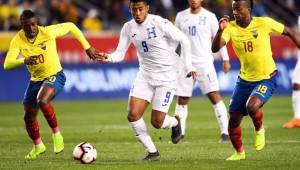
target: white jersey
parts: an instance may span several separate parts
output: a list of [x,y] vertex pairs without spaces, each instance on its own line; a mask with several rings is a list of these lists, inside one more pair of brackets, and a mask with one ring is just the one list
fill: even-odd
[[[298,22],[299,32],[300,30],[300,16],[298,16]],[[300,50],[298,50],[298,56],[297,57],[299,61],[300,58]]]
[[118,62],[124,59],[125,54],[130,44],[133,43],[137,51],[138,58],[139,62],[140,72],[152,80],[165,81],[171,81],[176,80],[177,76],[177,66],[179,59],[178,55],[175,52],[175,45],[180,43],[183,50],[181,55],[185,60],[185,64],[188,72],[194,70],[192,66],[190,50],[191,50],[190,44],[188,38],[177,28],[170,22],[166,19],[161,18],[160,16],[148,14],[144,22],[140,24],[136,23],[134,19],[124,24],[120,34],[120,39],[117,48],[113,53],[109,55],[109,62]]
[[[299,77],[300,69],[300,51],[298,51],[298,55],[297,59],[298,58],[295,68],[293,72],[292,79],[292,83],[295,83],[300,84],[300,75]],[[300,31],[300,15],[298,18],[298,23],[299,29]]]
[[[216,17],[213,13],[209,11],[204,8],[201,8],[200,12],[196,14],[192,14],[189,7],[188,9],[182,11],[177,14],[175,21],[175,25],[187,35],[191,43],[192,55],[192,61],[194,65],[202,64],[208,62],[213,62],[214,59],[212,54],[211,47],[213,38],[216,34],[218,30],[219,26],[218,21]],[[229,59],[226,47],[220,49],[223,60],[229,60]]]

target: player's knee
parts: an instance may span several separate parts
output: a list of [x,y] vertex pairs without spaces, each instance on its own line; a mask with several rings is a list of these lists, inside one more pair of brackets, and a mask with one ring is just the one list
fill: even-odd
[[239,126],[241,122],[242,118],[242,115],[238,113],[231,112],[230,114],[229,123],[229,128],[235,128]]
[[247,101],[246,106],[247,113],[251,116],[255,115],[257,111],[258,111],[263,104],[263,102],[257,97],[253,96]]
[[296,83],[293,83],[293,90],[298,91],[300,90],[300,84]]
[[151,123],[154,128],[159,129],[161,128],[165,119],[165,115],[167,115],[163,112],[155,110],[152,110],[151,117]]
[[207,96],[212,104],[214,105],[220,102],[222,99],[220,94],[219,91],[212,91],[211,93],[210,91],[207,95]]
[[240,122],[236,119],[234,119],[230,118],[229,121],[229,128],[235,128],[239,126],[240,124]]
[[189,97],[183,97],[179,96],[178,99],[178,104],[181,105],[187,105],[189,101]]
[[37,103],[39,107],[40,106],[48,104],[48,101],[44,99],[37,99]]
[[247,104],[246,107],[248,114],[251,116],[255,115],[255,114],[259,109],[260,107],[261,106],[257,103],[252,102],[251,104],[251,102]]
[[25,123],[31,123],[35,121],[36,119],[36,117],[32,114],[26,113],[25,111],[24,118]]
[[154,128],[159,129],[162,127],[163,122],[164,121],[157,117],[152,117],[151,119],[151,123]]
[[129,122],[133,122],[137,121],[142,117],[137,114],[137,113],[130,111],[129,110],[127,117],[127,118]]

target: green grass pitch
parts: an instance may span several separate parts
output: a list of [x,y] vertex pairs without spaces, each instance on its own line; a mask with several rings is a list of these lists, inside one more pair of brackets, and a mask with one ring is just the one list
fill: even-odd
[[[140,170],[161,169],[171,170],[206,169],[247,169],[251,170],[260,169],[300,169],[300,128],[287,130],[282,128],[282,124],[289,120],[292,115],[291,100],[290,96],[283,97],[275,96],[264,106],[264,123],[266,130],[266,148],[258,153],[254,147],[254,134],[253,126],[249,117],[245,117],[242,124],[243,132],[243,140],[246,152],[247,160],[235,162],[230,162],[223,160],[232,154],[233,150],[231,144],[222,144],[218,143],[219,135],[219,130],[212,107],[206,98],[195,98],[191,100],[189,107],[190,112],[188,122],[185,143],[175,145],[170,142],[170,130],[157,130],[150,126],[149,115],[149,108],[144,117],[151,135],[157,147],[161,154],[161,161],[153,163],[142,163],[140,160],[144,157],[146,153],[142,146],[135,138],[126,118],[126,114],[127,100],[91,101],[54,102],[61,131],[64,136],[65,144],[65,149],[63,153],[56,155],[53,152],[51,131],[41,113],[39,113],[40,131],[44,142],[48,150],[36,160],[32,161],[25,161],[24,156],[32,149],[32,144],[28,137],[24,128],[22,107],[21,103],[0,103],[0,169],[56,169],[69,170],[82,169]],[[92,165],[83,165],[75,162],[72,158],[72,151],[75,145],[83,141],[91,142],[96,148],[98,152],[98,158]],[[174,113],[174,103],[170,109],[170,113]],[[228,105],[228,98],[224,100]]]

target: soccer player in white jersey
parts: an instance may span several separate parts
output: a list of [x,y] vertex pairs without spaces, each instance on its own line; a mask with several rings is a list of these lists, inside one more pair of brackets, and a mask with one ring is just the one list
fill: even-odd
[[146,0],[130,0],[130,8],[133,19],[123,25],[120,35],[120,39],[116,50],[112,54],[100,53],[100,59],[103,62],[119,62],[123,59],[130,44],[133,43],[137,51],[139,63],[139,71],[130,91],[128,106],[128,120],[133,129],[134,133],[137,138],[144,146],[148,153],[143,160],[148,161],[155,161],[160,160],[160,155],[147,131],[146,125],[142,117],[144,112],[149,104],[152,103],[151,124],[158,129],[165,129],[172,128],[172,132],[171,137],[174,144],[178,143],[182,137],[181,132],[180,122],[178,117],[172,117],[166,114],[168,111],[174,95],[176,86],[179,57],[175,52],[175,42],[181,44],[182,50],[181,56],[184,60],[186,68],[186,76],[196,78],[196,73],[191,61],[190,44],[188,39],[182,32],[166,19],[161,18],[160,16],[148,14],[149,6]]
[[[188,112],[188,103],[189,99],[192,95],[193,87],[194,83],[197,82],[203,94],[207,95],[213,106],[218,123],[220,128],[221,134],[220,142],[229,141],[228,130],[228,123],[227,110],[219,92],[219,87],[216,73],[213,62],[214,60],[211,48],[212,39],[218,31],[218,21],[215,15],[211,12],[202,7],[203,0],[188,0],[189,4],[189,8],[178,13],[175,20],[175,25],[187,35],[191,43],[192,62],[198,74],[196,80],[190,78],[187,80],[183,74],[179,75],[178,84],[175,95],[178,95],[178,100],[175,110],[175,115],[179,116],[181,123],[183,137],[185,135],[186,123]],[[229,59],[226,47],[224,47],[220,50],[223,60],[223,69],[225,73],[229,71],[231,66],[230,67]]]
[[[284,128],[289,128],[287,129],[294,128],[300,128],[300,75],[299,77],[300,69],[300,50],[298,53],[298,60],[293,73],[292,81],[293,85],[292,100],[292,104],[294,115],[292,119],[288,122],[283,125]],[[298,18],[298,24],[300,30],[300,15]]]

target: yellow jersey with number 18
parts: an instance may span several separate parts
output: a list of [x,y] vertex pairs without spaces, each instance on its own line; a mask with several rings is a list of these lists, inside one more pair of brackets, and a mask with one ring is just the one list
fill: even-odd
[[[91,47],[79,29],[72,23],[60,23],[62,24],[53,25],[45,27],[38,26],[39,31],[35,40],[31,40],[27,39],[23,30],[20,30],[12,40],[4,64],[4,69],[11,69],[19,66],[24,64],[24,59],[29,56],[34,57],[34,63],[31,65],[27,65],[27,68],[31,75],[31,81],[41,81],[50,76],[53,75],[62,70],[56,46],[56,38],[65,35],[70,32],[72,33],[81,44],[85,50]],[[19,57],[20,52],[22,56]]]
[[268,17],[253,17],[249,25],[245,28],[238,26],[235,21],[231,21],[222,33],[222,37],[227,44],[231,39],[233,48],[238,57],[240,61],[241,68],[240,69],[240,77],[244,80],[252,82],[270,78],[270,74],[276,70],[276,66],[272,54],[270,39],[270,33],[277,33],[282,34],[284,29],[284,25]]

